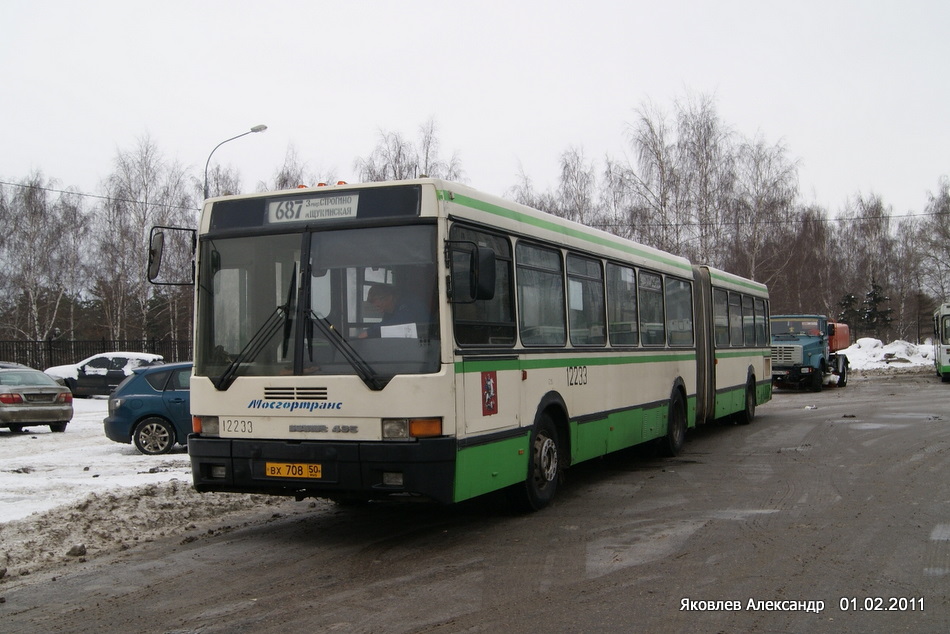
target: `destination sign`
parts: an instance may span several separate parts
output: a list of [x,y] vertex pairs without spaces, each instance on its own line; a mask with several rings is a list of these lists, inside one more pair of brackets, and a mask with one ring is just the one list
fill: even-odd
[[335,220],[357,217],[359,194],[354,192],[306,198],[291,198],[269,201],[267,207],[267,216],[269,224],[304,222],[315,222]]

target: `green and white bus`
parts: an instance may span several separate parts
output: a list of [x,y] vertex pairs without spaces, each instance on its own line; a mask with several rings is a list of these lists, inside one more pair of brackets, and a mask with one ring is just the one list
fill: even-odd
[[945,382],[950,381],[950,304],[944,303],[938,307],[933,316],[934,332],[934,362],[937,375]]
[[243,492],[356,501],[393,496],[422,496],[448,504],[506,488],[524,509],[541,509],[553,498],[563,471],[576,463],[653,440],[672,456],[682,448],[688,428],[719,418],[750,423],[757,407],[772,397],[766,286],[457,184],[428,178],[409,181],[319,187],[206,200],[197,233],[195,347],[191,397],[194,431],[187,442],[197,491]]

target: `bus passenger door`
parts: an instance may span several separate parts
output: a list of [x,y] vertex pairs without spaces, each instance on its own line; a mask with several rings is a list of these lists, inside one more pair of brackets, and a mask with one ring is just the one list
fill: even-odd
[[483,361],[462,361],[462,405],[464,436],[470,436],[481,433],[517,427],[519,423],[519,416],[521,401],[521,371],[514,367],[514,362],[505,362],[502,368]]
[[709,268],[704,266],[694,266],[694,320],[696,331],[697,376],[696,395],[696,423],[700,424],[713,420],[715,413],[716,369],[715,349],[716,319],[713,307],[714,301]]

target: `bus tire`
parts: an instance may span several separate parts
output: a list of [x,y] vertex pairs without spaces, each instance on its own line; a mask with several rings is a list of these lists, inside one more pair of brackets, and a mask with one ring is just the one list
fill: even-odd
[[514,504],[520,510],[530,512],[540,510],[549,504],[555,495],[561,474],[559,438],[554,421],[548,413],[542,413],[532,432],[529,453],[527,478],[523,484],[517,485],[512,489]]
[[662,438],[660,447],[661,451],[665,456],[672,457],[678,455],[685,443],[685,439],[687,427],[686,407],[681,393],[678,389],[674,389],[669,405],[668,422],[666,435]]
[[741,425],[748,425],[753,421],[755,416],[756,402],[755,385],[754,380],[750,379],[745,391],[745,408],[736,414],[736,422]]

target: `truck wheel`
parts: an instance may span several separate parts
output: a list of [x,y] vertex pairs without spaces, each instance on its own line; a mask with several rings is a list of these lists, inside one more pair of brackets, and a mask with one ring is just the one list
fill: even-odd
[[846,387],[848,379],[849,368],[847,363],[843,363],[841,367],[839,372],[839,376],[837,384],[837,387]]
[[819,367],[812,372],[809,388],[812,392],[818,392],[822,391],[824,379],[824,373],[823,368]]

